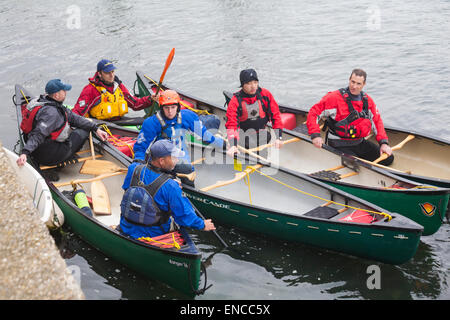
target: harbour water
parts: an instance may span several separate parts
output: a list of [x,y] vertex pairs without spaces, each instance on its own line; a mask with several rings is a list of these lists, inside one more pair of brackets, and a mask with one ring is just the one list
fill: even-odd
[[[345,86],[352,69],[357,67],[365,69],[368,75],[365,91],[373,97],[386,124],[397,127],[410,128],[450,140],[450,115],[447,110],[450,99],[449,59],[450,1],[338,1],[321,0],[313,2],[296,0],[276,1],[265,0],[127,1],[61,1],[24,0],[5,2],[0,6],[0,96],[3,105],[0,114],[0,138],[6,148],[13,149],[17,139],[16,113],[11,100],[15,84],[21,84],[35,94],[42,93],[46,82],[55,77],[73,85],[65,103],[74,104],[88,78],[94,74],[97,62],[103,58],[112,59],[118,68],[116,73],[132,92],[136,71],[141,70],[158,80],[170,49],[176,48],[175,57],[165,77],[166,83],[216,104],[224,104],[223,90],[238,91],[240,70],[251,67],[257,70],[261,86],[270,89],[278,103],[310,107],[327,92]],[[214,285],[196,300],[234,299],[450,299],[450,226],[446,222],[436,234],[422,238],[417,253],[411,261],[399,266],[387,265],[298,244],[286,243],[220,225],[217,231],[232,248],[220,251],[221,245],[211,233],[195,232],[195,239],[206,258],[214,253],[207,265],[208,283]],[[105,256],[66,229],[55,237],[67,264],[78,270],[80,285],[87,299],[185,299],[181,294],[156,281],[146,279]],[[380,288],[371,288],[367,281],[374,265],[380,269],[381,283]]]

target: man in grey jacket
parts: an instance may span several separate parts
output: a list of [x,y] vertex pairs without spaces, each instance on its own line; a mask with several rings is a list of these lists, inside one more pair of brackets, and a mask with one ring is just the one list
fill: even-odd
[[48,82],[45,88],[46,94],[30,101],[26,107],[26,115],[23,114],[23,119],[21,125],[26,143],[17,161],[18,166],[22,166],[27,162],[27,158],[31,155],[34,160],[42,165],[55,165],[72,158],[77,151],[79,151],[88,137],[90,131],[94,132],[101,140],[105,141],[108,133],[98,128],[96,124],[79,115],[75,114],[63,105],[67,92],[73,87],[71,85],[62,83],[60,79],[53,79]]

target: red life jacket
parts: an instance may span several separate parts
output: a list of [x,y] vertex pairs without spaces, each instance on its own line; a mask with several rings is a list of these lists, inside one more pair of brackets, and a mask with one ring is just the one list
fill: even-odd
[[333,134],[345,139],[358,139],[366,137],[370,133],[371,129],[371,122],[369,114],[368,100],[367,95],[363,92],[361,92],[362,99],[363,103],[363,107],[361,112],[356,111],[353,106],[350,96],[346,89],[339,89],[340,92],[343,98],[346,102],[348,106],[349,111],[349,115],[345,118],[339,121],[332,119],[331,118],[327,119],[327,124],[330,130]]
[[[40,102],[33,100],[29,102],[31,103],[21,105],[22,120],[20,126],[21,129],[25,135],[29,134],[33,130],[35,125],[34,120],[39,110],[47,104],[45,102],[38,104]],[[65,120],[62,126],[50,134],[50,138],[55,141],[61,133],[68,124],[68,119],[67,115],[65,111],[63,111]]]

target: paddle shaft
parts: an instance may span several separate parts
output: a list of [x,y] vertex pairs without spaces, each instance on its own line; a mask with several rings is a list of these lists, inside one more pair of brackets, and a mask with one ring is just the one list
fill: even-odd
[[104,179],[110,177],[126,173],[126,171],[120,171],[116,172],[100,175],[93,178],[85,179],[78,179],[67,182],[59,183],[55,184],[54,183],[55,187],[60,187],[69,185],[74,184],[87,183],[95,181]]
[[254,157],[264,161],[267,163],[269,163],[271,162],[267,159],[251,151],[250,150],[243,147],[239,145],[237,145],[237,148],[242,151]]
[[[214,234],[222,244],[225,248],[228,248],[228,246],[226,242],[221,238],[215,230],[212,230],[212,231]],[[205,220],[205,218],[192,202],[188,199],[193,208],[199,217]]]
[[[269,144],[262,145],[248,150],[253,151],[260,151],[264,149],[273,145],[273,143],[269,143]],[[300,138],[291,138],[291,139],[284,141],[281,142],[282,145],[288,144],[293,142],[300,141]]]
[[[405,144],[411,140],[412,140],[416,137],[415,136],[410,134],[401,142],[395,146],[394,146],[390,149],[393,151],[401,149],[404,145]],[[389,156],[385,153],[383,153],[380,157],[373,161],[374,165],[375,164],[386,159]]]
[[[75,162],[83,162],[88,160],[92,160],[92,157],[90,156],[88,157],[86,157],[75,159]],[[49,169],[56,168],[59,166],[57,165],[53,165],[51,166],[41,166],[40,168],[41,170],[45,170]],[[103,157],[103,155],[99,155],[101,154],[97,155],[96,154],[95,158],[99,158]],[[66,162],[68,162],[67,160]]]
[[236,173],[234,178],[230,180],[223,181],[219,181],[212,185],[202,188],[201,191],[205,191],[206,192],[216,188],[219,187],[231,184],[238,181],[242,179],[248,174],[252,173],[257,169],[261,168],[263,166],[260,164],[258,164],[252,167],[247,167],[244,171]]

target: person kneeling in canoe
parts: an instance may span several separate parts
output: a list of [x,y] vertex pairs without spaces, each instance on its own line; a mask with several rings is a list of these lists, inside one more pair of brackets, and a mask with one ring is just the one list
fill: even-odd
[[[328,129],[326,143],[330,146],[350,155],[356,156],[373,162],[385,152],[389,157],[379,163],[383,165],[390,165],[394,160],[385,129],[379,112],[372,98],[362,91],[366,83],[367,73],[361,69],[354,69],[351,74],[348,87],[331,92],[324,96],[318,103],[311,107],[307,117],[307,122],[308,132],[315,147],[321,148],[323,143],[318,122],[320,118],[324,119]],[[373,130],[379,145],[366,140]]]
[[275,130],[276,138],[273,145],[277,148],[281,148],[282,130],[283,126],[279,107],[272,94],[266,89],[259,86],[259,81],[255,69],[245,69],[240,72],[240,81],[242,89],[235,93],[228,104],[226,115],[227,119],[225,126],[227,130],[227,136],[231,146],[227,153],[231,156],[238,152],[237,144],[240,140],[239,130],[242,130],[245,134],[243,146],[248,149],[269,143],[271,136],[269,130],[266,129],[267,123],[271,121],[272,125]]
[[25,145],[22,150],[22,154],[18,157],[17,164],[20,166],[24,165],[30,155],[35,161],[41,165],[56,165],[72,158],[75,153],[79,151],[88,137],[91,131],[97,134],[99,138],[105,141],[107,137],[107,133],[99,128],[91,121],[74,113],[63,105],[66,95],[66,91],[71,90],[71,85],[62,83],[60,79],[52,79],[46,85],[45,90],[47,94],[27,102],[27,104],[22,106],[22,117],[21,128],[24,134]]
[[[151,117],[146,119],[143,124],[134,146],[135,160],[136,161],[145,163],[149,161],[148,156],[148,149],[152,142],[163,139],[167,139],[183,150],[185,155],[179,159],[179,163],[174,167],[174,173],[190,174],[194,171],[185,141],[185,135],[186,131],[190,131],[200,137],[205,142],[211,144],[217,148],[226,148],[227,144],[222,138],[213,135],[204,125],[199,119],[198,115],[193,111],[186,109],[181,110],[180,102],[180,98],[177,92],[173,90],[166,90],[159,94],[158,98],[160,109]],[[184,177],[181,179],[183,183],[193,186],[193,182]]]
[[155,237],[175,230],[176,225],[207,231],[216,230],[213,222],[209,219],[204,220],[197,216],[189,200],[183,195],[179,183],[172,179],[171,173],[179,159],[184,156],[184,152],[167,140],[158,140],[150,146],[151,160],[149,165],[142,164],[135,162],[130,165],[122,187],[126,191],[121,202],[121,211],[120,228],[122,232],[135,239],[142,237]]
[[76,114],[88,117],[89,116],[101,120],[118,120],[128,113],[128,107],[136,111],[150,107],[153,101],[150,95],[142,98],[133,97],[123,83],[115,74],[116,68],[110,60],[104,59],[97,63],[97,71],[92,78],[89,78],[89,84],[84,87],[73,109]]

